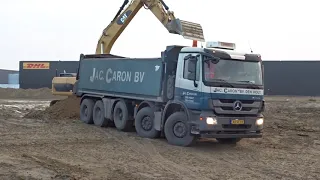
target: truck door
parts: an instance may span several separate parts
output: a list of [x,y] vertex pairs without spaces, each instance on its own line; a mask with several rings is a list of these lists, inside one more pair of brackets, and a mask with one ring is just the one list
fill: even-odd
[[176,80],[176,96],[180,101],[184,102],[189,109],[200,109],[201,103],[201,97],[202,95],[201,90],[202,86],[201,75],[201,61],[200,57],[198,53],[181,53],[179,56],[178,65],[178,69],[177,73],[178,73]]

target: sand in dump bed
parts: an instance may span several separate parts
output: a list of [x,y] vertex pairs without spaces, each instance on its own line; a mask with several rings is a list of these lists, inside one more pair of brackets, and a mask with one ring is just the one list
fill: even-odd
[[24,116],[25,118],[42,119],[56,119],[60,120],[65,119],[79,119],[80,102],[80,98],[79,98],[75,96],[71,96],[67,98],[59,101],[57,103],[50,107],[48,107],[44,110],[40,110],[32,111],[28,113]]

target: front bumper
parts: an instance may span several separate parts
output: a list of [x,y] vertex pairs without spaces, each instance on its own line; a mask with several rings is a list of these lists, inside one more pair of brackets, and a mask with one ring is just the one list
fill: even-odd
[[[263,125],[257,125],[256,122],[258,118],[263,118],[262,114],[254,117],[250,116],[244,117],[237,117],[217,116],[210,112],[201,112],[201,114],[195,115],[192,117],[191,130],[192,134],[200,135],[201,137],[214,138],[262,138],[262,133]],[[216,124],[213,125],[206,122],[207,117],[215,118]],[[244,120],[244,124],[232,124],[231,121],[237,119]]]

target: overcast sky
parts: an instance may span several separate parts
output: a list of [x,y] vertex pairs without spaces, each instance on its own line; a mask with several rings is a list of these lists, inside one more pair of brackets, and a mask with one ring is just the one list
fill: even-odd
[[[176,17],[185,20],[200,23],[204,30],[204,34],[207,41],[216,40],[235,42],[239,51],[250,51],[249,43],[254,52],[262,54],[263,60],[320,60],[320,27],[319,23],[320,11],[320,2],[315,0],[191,0],[164,0],[171,10],[175,12]],[[87,54],[95,52],[96,45],[102,31],[110,22],[123,2],[122,0],[0,0],[0,40],[1,64],[0,69],[19,69],[19,60],[33,60],[37,61],[46,60],[78,60],[81,53]],[[150,11],[142,8],[119,38],[110,53],[130,57],[158,57],[166,45],[192,45],[192,42],[178,35],[170,34],[154,16]]]

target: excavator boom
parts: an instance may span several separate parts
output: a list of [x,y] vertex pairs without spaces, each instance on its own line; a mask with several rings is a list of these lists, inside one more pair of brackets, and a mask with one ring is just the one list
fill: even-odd
[[173,11],[169,11],[169,7],[165,4],[163,0],[132,0],[127,8],[123,10],[125,6],[129,3],[129,0],[125,0],[123,4],[114,18],[108,26],[104,30],[98,42],[96,49],[96,54],[109,54],[114,43],[134,17],[142,7],[150,10],[164,26],[168,31],[169,33],[181,35],[187,39],[200,41],[204,42],[205,41],[202,28],[200,24],[182,20],[175,18]]
[[110,23],[103,31],[101,36],[96,47],[96,54],[110,54],[111,49],[113,45],[118,38],[134,17],[142,7],[143,5],[144,4],[139,1],[141,0],[131,2],[131,4],[123,11],[124,7],[129,3],[129,0],[125,0],[123,4],[116,15]]

